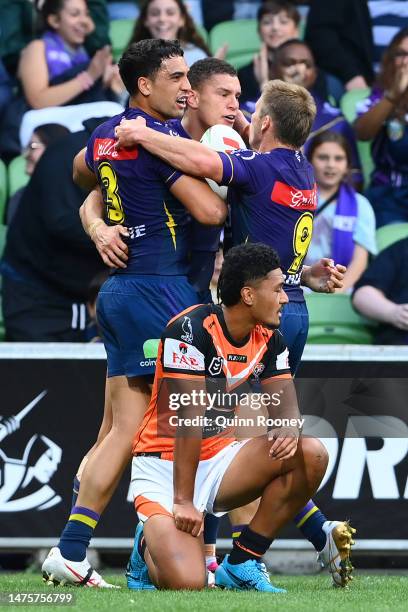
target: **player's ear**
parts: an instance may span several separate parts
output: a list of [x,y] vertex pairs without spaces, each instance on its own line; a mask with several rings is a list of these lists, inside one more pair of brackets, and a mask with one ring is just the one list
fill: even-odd
[[146,77],[139,77],[138,82],[138,88],[141,94],[145,96],[149,96],[151,93],[151,80]]
[[252,306],[253,304],[253,289],[250,287],[246,286],[241,289],[241,298],[244,304],[248,306]]
[[261,128],[262,132],[266,132],[271,126],[273,122],[270,116],[266,114],[262,119]]
[[198,92],[194,90],[190,90],[187,95],[187,105],[191,108],[195,110],[197,110],[199,105],[199,94]]

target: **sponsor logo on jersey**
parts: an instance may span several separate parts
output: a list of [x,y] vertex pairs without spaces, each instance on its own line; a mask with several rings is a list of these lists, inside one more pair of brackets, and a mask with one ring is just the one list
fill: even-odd
[[164,350],[163,363],[165,368],[184,370],[204,371],[205,367],[204,355],[196,347],[184,343],[172,338],[166,338],[164,342]]
[[208,371],[210,375],[215,376],[221,373],[223,364],[223,358],[221,357],[213,357],[213,358],[209,366]]
[[113,160],[134,160],[138,158],[138,151],[137,147],[116,150],[115,148],[116,140],[111,138],[96,138],[94,142],[93,153],[94,162],[106,159]]
[[247,356],[245,355],[232,354],[228,354],[227,357],[227,361],[234,362],[247,363]]
[[193,337],[192,326],[190,317],[184,315],[184,319],[182,325],[183,334],[181,335],[181,339],[191,344],[193,341]]
[[317,197],[316,184],[312,190],[307,189],[303,190],[291,186],[281,182],[282,181],[276,181],[271,194],[271,199],[274,203],[298,210],[316,210]]

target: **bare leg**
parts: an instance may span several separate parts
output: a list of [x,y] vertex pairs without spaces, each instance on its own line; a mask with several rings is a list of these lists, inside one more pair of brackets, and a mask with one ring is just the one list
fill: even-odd
[[[259,507],[250,523],[251,530],[273,540],[285,524],[290,521],[316,491],[324,475],[327,465],[327,452],[318,440],[310,438],[300,438],[296,455],[287,461],[273,461],[268,454],[270,444],[264,436],[250,440],[238,453],[226,471],[216,498],[216,510],[221,511],[242,506],[261,496]],[[256,470],[248,470],[247,465],[256,465]]]
[[145,522],[144,533],[146,544],[145,560],[149,570],[149,574],[152,580],[158,588],[165,589],[179,590],[183,589],[200,590],[206,586],[206,570],[204,560],[202,537],[197,538],[177,529],[173,517],[160,515],[153,515]]
[[130,460],[132,443],[136,431],[143,417],[149,401],[151,390],[143,377],[128,378],[124,376],[108,378],[109,393],[112,407],[112,425],[108,433],[93,451],[87,462],[82,475],[77,505],[91,509],[99,514],[102,513],[107,504],[110,500],[124,469]]
[[242,507],[231,510],[228,514],[230,521],[232,525],[244,525],[249,524],[256,512],[258,508],[260,499],[258,499]]

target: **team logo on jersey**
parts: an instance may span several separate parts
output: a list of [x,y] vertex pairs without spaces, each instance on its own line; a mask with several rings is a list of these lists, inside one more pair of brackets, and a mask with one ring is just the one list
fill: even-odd
[[247,356],[245,355],[232,354],[228,354],[227,357],[227,361],[233,362],[246,363],[247,363]]
[[253,374],[255,378],[259,378],[265,368],[265,365],[261,363],[259,363],[255,365],[253,369]]
[[302,190],[283,183],[280,181],[276,181],[271,194],[271,199],[274,203],[298,210],[316,210],[317,196],[316,183],[311,190],[306,189]]
[[[44,510],[52,507],[61,502],[62,498],[48,484],[57,469],[62,457],[62,449],[54,442],[44,435],[34,434],[28,441],[21,458],[7,456],[4,450],[0,448],[0,512],[19,512],[33,509]],[[0,442],[18,430],[25,416],[43,399],[48,391],[43,391],[17,414],[6,419],[0,423]]]
[[181,339],[191,344],[193,340],[193,336],[191,320],[188,316],[184,316],[184,319],[182,325],[183,334],[181,335]]
[[204,356],[196,347],[184,343],[172,338],[166,338],[164,342],[164,346],[163,363],[165,368],[185,370],[203,371],[205,367]]
[[113,160],[134,160],[138,158],[138,150],[136,146],[131,148],[122,148],[116,151],[115,146],[117,142],[114,138],[96,138],[94,142],[93,153],[94,162],[106,159]]
[[213,358],[208,368],[208,371],[210,375],[215,376],[221,373],[223,365],[223,358],[221,357],[213,357]]

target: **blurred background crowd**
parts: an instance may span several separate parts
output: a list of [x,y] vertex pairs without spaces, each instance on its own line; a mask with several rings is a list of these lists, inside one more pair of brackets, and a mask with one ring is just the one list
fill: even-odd
[[[127,94],[115,64],[129,44],[147,38],[180,39],[188,65],[209,55],[225,59],[237,69],[242,89],[240,105],[249,120],[264,83],[273,77],[305,86],[313,95],[318,113],[304,152],[314,166],[318,190],[318,204],[311,247],[305,264],[326,256],[348,266],[343,290],[334,296],[310,295],[307,300],[311,319],[309,342],[408,344],[408,272],[403,260],[408,248],[408,6],[407,0],[312,0],[308,3],[285,0],[37,0],[0,0],[0,238],[2,305],[0,339],[11,341],[89,341],[98,337],[93,314],[96,294],[107,273],[94,247],[81,227],[78,211],[85,195],[72,181],[72,158],[85,144],[100,119],[119,113],[127,103]],[[66,325],[67,304],[70,310],[70,325]]]

